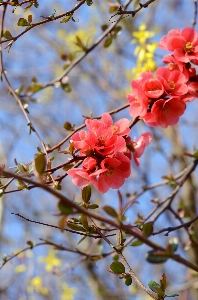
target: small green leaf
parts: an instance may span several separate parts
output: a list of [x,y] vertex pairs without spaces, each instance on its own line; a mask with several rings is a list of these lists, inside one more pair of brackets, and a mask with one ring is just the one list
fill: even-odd
[[46,159],[44,153],[39,153],[37,154],[36,155],[34,161],[34,165],[36,170],[40,175],[43,174],[44,171],[46,166]]
[[61,86],[64,91],[68,93],[71,92],[72,88],[71,90],[71,87],[69,83],[61,83]]
[[118,10],[119,6],[120,5],[111,5],[109,9],[109,13],[112,13]]
[[116,254],[112,257],[114,261],[118,261],[119,260],[119,256],[120,255]]
[[59,22],[61,23],[65,23],[69,21],[72,15],[73,14],[69,15],[64,18]]
[[153,232],[153,222],[151,221],[152,222],[148,222],[144,224],[142,229],[143,233],[143,234],[145,237],[149,237]]
[[106,38],[104,44],[102,45],[106,48],[110,46],[112,42],[112,37],[111,36]]
[[91,197],[91,186],[89,185],[87,186],[85,186],[82,190],[82,198],[85,203],[89,203],[89,201]]
[[160,254],[162,253],[157,253],[157,251],[149,251],[146,255],[146,260],[151,263],[157,264],[166,262],[169,257],[165,255]]
[[8,39],[12,39],[12,35],[11,35],[10,31],[6,30],[3,35],[4,38]]
[[104,206],[103,209],[107,214],[115,218],[117,218],[118,215],[114,208],[113,208],[109,206]]
[[92,209],[97,209],[99,206],[96,204],[92,204],[87,208]]
[[87,5],[90,6],[94,3],[93,2],[92,0],[86,0]]
[[72,207],[69,206],[65,204],[66,203],[62,200],[61,199],[58,203],[58,207],[61,213],[65,215],[69,215],[73,213],[73,211]]
[[143,244],[143,242],[139,240],[137,240],[133,242],[129,245],[132,246],[139,246]]
[[84,236],[83,239],[82,237],[78,243],[78,245],[84,241],[87,237],[88,236]]
[[108,27],[108,25],[107,24],[103,24],[102,26],[101,24],[101,28],[104,32]]
[[27,185],[20,179],[16,181],[15,184],[16,185],[18,189],[22,190],[26,190],[27,189]]
[[169,295],[165,295],[165,297],[175,297],[180,295],[177,294],[167,294]]
[[20,18],[18,21],[17,25],[20,26],[28,26],[29,25],[28,21],[24,18]]
[[71,123],[67,121],[68,122],[65,122],[63,126],[66,130],[70,131],[72,128],[72,127]]
[[67,226],[73,230],[78,231],[86,232],[86,229],[84,228],[83,227],[71,222],[67,222]]
[[81,217],[81,222],[84,228],[88,229],[88,225],[89,227],[88,222],[86,215],[82,214]]
[[70,169],[75,165],[73,164],[69,164],[63,167],[64,172],[65,171],[68,171]]
[[161,286],[157,283],[154,281],[152,280],[148,282],[148,285],[151,290],[156,293],[157,293],[158,296],[162,297],[164,296],[164,292],[161,290]]
[[132,283],[132,278],[131,277],[127,277],[125,281],[125,285],[130,286]]
[[125,268],[124,266],[121,262],[115,261],[110,265],[110,268],[114,273],[119,274],[125,273]]
[[27,241],[27,243],[30,247],[30,249],[33,249],[34,245],[35,244],[31,241]]

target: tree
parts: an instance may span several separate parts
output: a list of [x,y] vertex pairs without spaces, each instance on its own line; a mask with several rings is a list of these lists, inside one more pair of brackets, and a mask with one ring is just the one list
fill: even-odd
[[196,115],[198,38],[197,33],[197,1],[144,1],[92,1],[88,0],[74,1],[27,1],[0,1],[1,13],[1,51],[0,66],[2,83],[1,110],[1,187],[1,252],[2,259],[1,272],[3,276],[0,287],[2,299],[164,299],[169,296],[178,299],[197,299],[196,287],[198,266],[197,245],[197,207],[196,198],[197,190],[196,177],[198,160],[196,143],[197,123]]

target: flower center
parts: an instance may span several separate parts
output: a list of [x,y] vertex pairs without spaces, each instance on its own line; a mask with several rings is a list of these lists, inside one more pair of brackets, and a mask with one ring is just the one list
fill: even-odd
[[168,83],[171,89],[174,89],[175,87],[175,85],[174,81],[168,81]]
[[188,53],[193,51],[193,46],[191,42],[189,42],[185,45],[184,50],[184,51]]

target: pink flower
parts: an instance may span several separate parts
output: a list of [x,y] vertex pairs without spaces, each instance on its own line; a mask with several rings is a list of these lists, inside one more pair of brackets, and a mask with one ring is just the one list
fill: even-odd
[[[146,132],[139,137],[137,141],[132,141],[130,137],[127,137],[126,143],[127,147],[127,152],[133,155],[133,158],[136,165],[138,166],[140,165],[140,161],[139,159],[143,154],[146,147],[147,146],[151,143],[152,137],[152,135],[148,132]],[[130,156],[126,155],[130,158]]]
[[164,36],[161,40],[159,46],[160,48],[171,51],[174,55],[177,60],[183,62],[187,63],[193,60],[197,60],[198,58],[198,36],[196,31],[192,28],[185,28],[180,32],[178,29],[169,31],[168,35]]
[[147,114],[144,118],[144,120],[147,125],[154,126],[160,126],[164,128],[166,128],[170,125],[174,125],[178,122],[179,118],[184,112],[186,108],[185,102],[181,99],[178,97],[173,97],[169,99],[168,100],[160,99],[156,101],[152,107],[151,112]]
[[150,98],[159,98],[164,92],[164,88],[162,84],[159,80],[155,79],[150,79],[146,81],[145,81],[142,87],[143,90],[146,95]]
[[88,172],[83,168],[73,168],[67,171],[67,172],[71,177],[72,175],[72,180],[73,184],[77,186],[82,188],[90,184],[90,183],[94,183],[95,179],[94,178],[89,176]]
[[177,70],[171,71],[167,68],[163,67],[159,67],[156,72],[157,78],[161,81],[164,86],[165,90],[168,94],[175,95],[183,95],[187,93],[188,92],[188,88],[186,84],[187,80],[185,76],[179,71]]
[[125,179],[129,177],[131,173],[130,165],[130,161],[123,153],[119,152],[118,152],[116,156],[112,158],[106,158],[100,163],[101,168],[90,175],[92,177],[94,177],[98,180],[93,182],[94,185],[99,192],[103,194],[107,192],[110,188],[117,189],[121,187],[124,183]]
[[183,74],[188,81],[189,77],[195,76],[196,72],[195,68],[187,68],[187,64],[183,62],[178,61],[172,54],[167,54],[169,55],[164,56],[162,60],[164,63],[168,64],[168,68],[170,71],[177,70],[178,70],[183,73]]
[[147,112],[148,106],[148,98],[143,92],[139,91],[138,95],[140,96],[135,96],[131,94],[127,94],[126,97],[130,105],[130,109],[129,114],[134,117],[141,116],[139,117],[143,117]]

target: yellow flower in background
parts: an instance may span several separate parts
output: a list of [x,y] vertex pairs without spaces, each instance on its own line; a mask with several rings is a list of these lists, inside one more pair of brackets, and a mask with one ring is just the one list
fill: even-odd
[[22,264],[18,264],[20,265],[16,266],[14,271],[16,272],[14,273],[18,273],[25,272],[27,269],[26,265]]
[[67,284],[65,283],[63,283],[62,286],[63,291],[61,295],[60,300],[73,300],[74,298],[74,294],[78,291],[74,288],[69,288]]
[[46,296],[50,293],[49,292],[47,288],[43,286],[43,281],[41,277],[40,276],[36,276],[32,278],[29,285],[28,284],[27,291],[29,293],[33,293],[35,291],[45,296]]
[[132,35],[134,38],[132,41],[132,43],[146,44],[145,43],[148,38],[154,37],[153,36],[156,34],[152,31],[148,31],[146,30],[146,26],[144,23],[140,25],[139,30],[140,31],[134,31],[132,34]]
[[48,256],[44,257],[40,257],[39,260],[39,261],[44,263],[46,264],[45,268],[47,272],[51,272],[55,266],[56,267],[57,267],[61,265],[62,263],[60,259],[56,257],[55,256],[55,251],[51,248],[49,251]]
[[137,78],[141,72],[145,72],[149,70],[154,71],[156,68],[156,63],[154,59],[155,50],[156,50],[158,43],[154,42],[147,43],[147,39],[152,37],[156,34],[152,31],[150,31],[146,30],[146,26],[145,24],[141,24],[138,31],[133,32],[132,34],[134,38],[131,43],[136,43],[138,44],[135,49],[134,54],[137,58],[136,66],[132,69],[132,78]]

